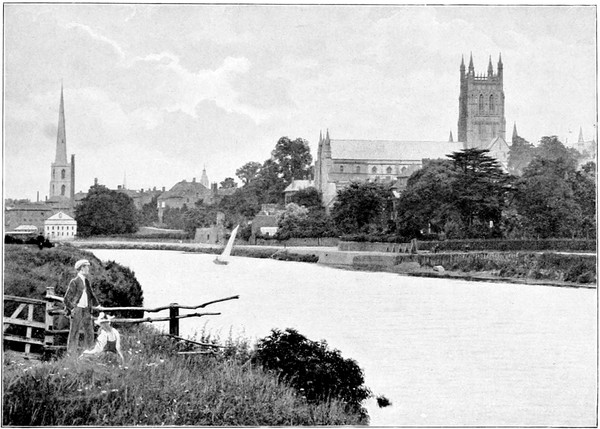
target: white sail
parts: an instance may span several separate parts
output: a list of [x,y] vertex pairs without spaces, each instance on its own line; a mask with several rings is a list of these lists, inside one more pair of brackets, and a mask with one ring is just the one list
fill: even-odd
[[232,250],[235,239],[239,226],[240,225],[237,225],[232,232],[230,237],[224,250],[221,255],[216,258],[215,262],[227,263]]

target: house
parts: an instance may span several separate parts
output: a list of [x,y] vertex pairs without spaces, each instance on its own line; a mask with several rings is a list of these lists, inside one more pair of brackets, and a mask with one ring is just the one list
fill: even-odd
[[63,212],[59,212],[44,221],[44,236],[53,241],[64,241],[73,240],[77,233],[77,222],[71,217]]

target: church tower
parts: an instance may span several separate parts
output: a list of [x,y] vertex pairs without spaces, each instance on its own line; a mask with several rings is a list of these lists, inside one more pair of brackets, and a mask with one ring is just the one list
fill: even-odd
[[500,55],[497,67],[497,73],[494,74],[491,57],[488,66],[487,74],[477,75],[474,70],[472,54],[471,55],[468,70],[465,70],[464,57],[461,61],[460,70],[460,85],[458,131],[458,141],[463,142],[467,148],[487,148],[494,138],[500,137],[505,140],[505,133],[506,123],[504,114],[503,65]]
[[61,84],[61,91],[57,137],[55,161],[51,165],[51,176],[49,197],[50,201],[72,201],[72,194],[74,190],[73,176],[73,163],[67,162],[66,135],[65,125],[64,104],[63,89]]

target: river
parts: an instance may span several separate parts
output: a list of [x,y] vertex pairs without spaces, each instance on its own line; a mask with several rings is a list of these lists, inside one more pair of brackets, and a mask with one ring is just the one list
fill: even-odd
[[212,264],[213,255],[167,251],[133,250],[91,250],[101,260],[113,260],[132,269],[143,288],[145,306],[158,306],[174,302],[193,305],[238,294],[240,299],[211,305],[205,310],[221,312],[219,316],[182,319],[179,334],[186,336],[205,329],[224,338],[242,335],[253,341],[269,334],[271,329],[293,327],[311,340],[325,339],[330,347],[339,349],[343,357],[355,359],[364,372],[366,385],[377,395],[385,395],[393,405],[379,409],[372,398],[365,403],[374,426],[595,426],[597,394],[597,290],[409,277],[394,274],[342,270],[313,264],[235,257],[227,266]]

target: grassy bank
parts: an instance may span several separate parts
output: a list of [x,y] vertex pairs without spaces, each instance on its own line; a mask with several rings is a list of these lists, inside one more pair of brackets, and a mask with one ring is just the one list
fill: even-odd
[[[3,426],[49,426],[218,425],[222,426],[295,425],[364,425],[369,417],[340,400],[308,401],[302,393],[281,380],[276,373],[264,371],[260,365],[251,363],[252,349],[243,341],[227,340],[222,348],[208,354],[178,354],[190,350],[192,346],[162,335],[150,326],[140,325],[117,326],[122,335],[125,364],[120,366],[103,362],[56,356],[45,362],[24,361],[4,344],[2,380],[3,384]],[[74,274],[72,266],[76,260],[85,257],[91,261],[95,288],[103,306],[138,306],[142,304],[141,288],[131,271],[113,262],[103,263],[90,253],[71,246],[40,250],[34,246],[16,245],[5,247],[4,261],[5,293],[30,298],[42,298],[48,285],[55,287],[57,294],[62,295],[67,282]],[[218,339],[203,334],[199,341],[220,344]],[[4,302],[4,313],[11,314],[16,303]],[[38,332],[42,340],[44,331]]]
[[342,403],[335,401],[317,404],[309,403],[292,389],[258,367],[249,364],[247,345],[239,342],[222,351],[206,355],[177,355],[178,351],[188,351],[189,347],[160,335],[153,329],[141,326],[122,332],[126,362],[121,366],[70,358],[32,365],[5,357],[3,375],[3,425],[20,426],[61,426],[84,425],[98,426],[169,425],[242,425],[247,426],[270,425],[353,425],[361,423],[359,415],[349,414]]

